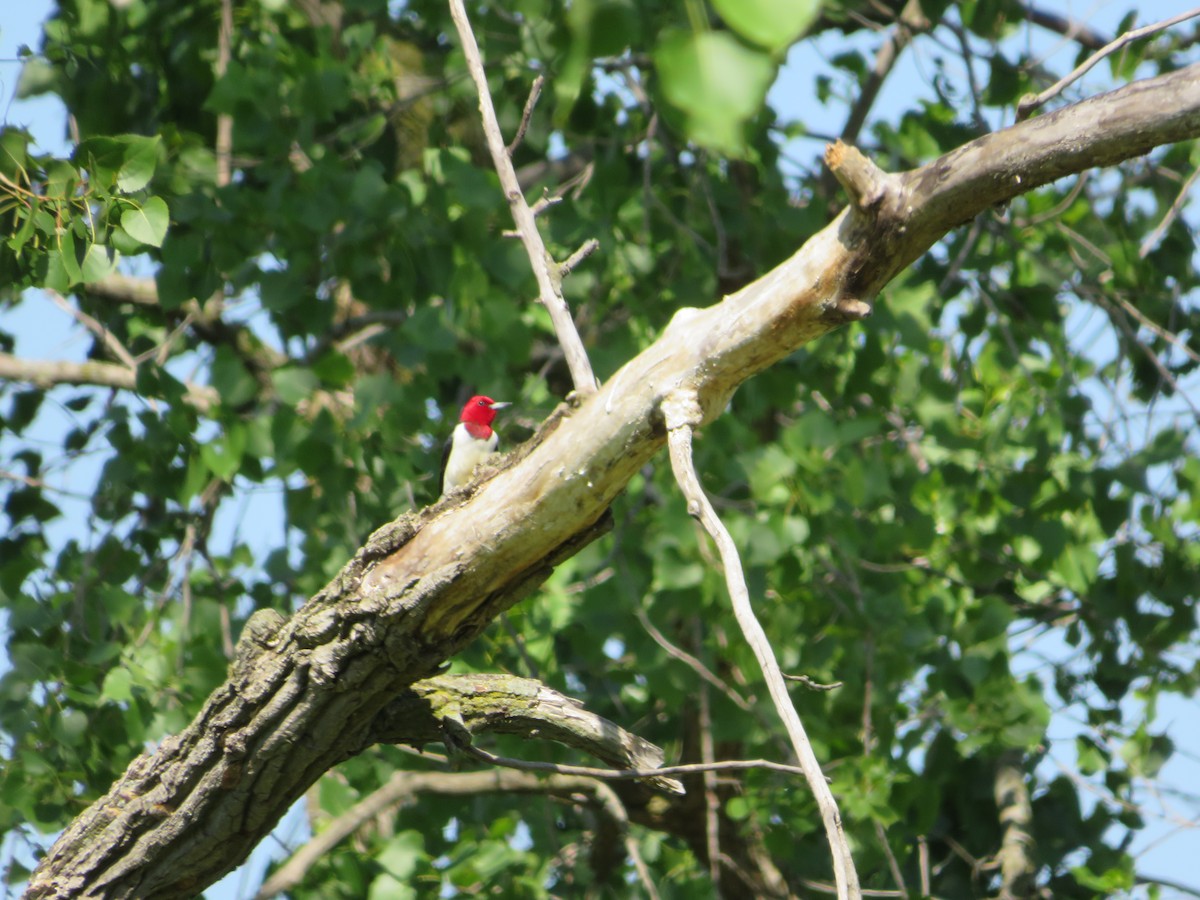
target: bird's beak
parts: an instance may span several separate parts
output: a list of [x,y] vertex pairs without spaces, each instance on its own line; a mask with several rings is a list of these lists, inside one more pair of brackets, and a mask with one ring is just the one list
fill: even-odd
[[490,404],[490,409],[498,409],[510,406],[512,402],[508,401],[497,401]]

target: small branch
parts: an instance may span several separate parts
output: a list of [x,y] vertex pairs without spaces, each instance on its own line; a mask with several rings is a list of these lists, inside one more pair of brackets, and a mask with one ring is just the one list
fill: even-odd
[[[223,187],[231,182],[232,130],[232,116],[227,113],[222,113],[217,116],[215,145],[216,167],[216,186]],[[231,46],[233,29],[232,12],[232,0],[221,0],[221,15],[218,36],[218,51],[215,72],[217,80],[223,78],[226,73],[231,56]]]
[[[575,748],[619,770],[636,770],[647,774],[651,788],[682,795],[683,787],[676,779],[657,776],[665,754],[660,747],[583,708],[581,703],[532,679],[502,674],[437,675],[414,683],[377,717],[373,734],[374,742],[401,743],[417,746],[434,741],[454,740],[469,743],[469,736],[486,731],[554,741]],[[569,774],[591,774],[573,770]],[[561,773],[565,769],[544,769]]]
[[669,451],[674,474],[687,500],[689,514],[698,519],[713,538],[720,553],[735,616],[762,669],[771,697],[788,733],[801,768],[816,798],[830,845],[839,900],[848,900],[859,895],[858,878],[835,801],[798,715],[790,699],[785,681],[767,636],[754,613],[736,545],[706,496],[696,473],[692,456],[692,430],[703,419],[698,397],[694,391],[678,389],[662,401],[660,407],[666,422]]
[[813,691],[826,692],[838,689],[843,686],[843,682],[821,683],[814,681],[806,675],[795,675],[784,673],[783,678],[788,681],[796,682]]
[[[804,770],[799,767],[762,759],[748,760],[726,760],[709,763],[686,764],[648,769],[633,769],[617,770],[535,761],[522,760],[493,754],[468,744],[455,747],[465,754],[492,765],[526,771],[576,775],[608,780],[637,780],[672,775],[696,774],[711,771],[735,771],[753,769],[765,769],[795,775],[804,775]],[[682,789],[673,793],[682,794]]]
[[539,299],[549,313],[569,368],[576,393],[582,398],[595,393],[598,384],[562,293],[558,278],[551,271],[552,262],[536,224],[534,214],[524,198],[508,151],[504,142],[491,98],[480,52],[469,22],[462,0],[450,0],[450,11],[460,38],[469,71],[478,91],[482,123],[492,159],[539,287]]
[[1200,174],[1200,168],[1196,168],[1186,180],[1169,210],[1163,219],[1143,241],[1139,249],[1139,258],[1144,259],[1152,252],[1176,218],[1178,217],[1197,178]]
[[578,264],[591,255],[599,248],[599,242],[594,238],[588,238],[577,250],[572,253],[568,259],[559,265],[559,273],[560,277],[567,277],[578,265]]
[[514,771],[485,770],[474,772],[445,772],[423,773],[402,771],[394,773],[387,783],[336,818],[297,851],[264,882],[255,896],[255,900],[265,900],[296,887],[314,863],[372,819],[422,794],[449,796],[469,796],[492,792],[523,793],[560,795],[585,794],[592,796],[595,805],[622,833],[627,829],[628,819],[623,805],[609,786],[593,779],[560,775],[541,777]]
[[914,34],[927,29],[930,23],[923,13],[919,0],[908,0],[889,35],[877,52],[873,68],[862,88],[861,92],[851,111],[840,137],[843,142],[851,144],[856,141],[870,109],[878,96],[879,92],[900,54],[911,41]]
[[1118,300],[1121,308],[1156,335],[1179,350],[1194,362],[1200,364],[1200,354],[1194,350],[1182,339],[1176,334],[1164,328],[1149,318],[1134,305],[1121,296]]
[[1016,119],[1020,123],[1050,100],[1057,96],[1068,86],[1078,80],[1097,64],[1112,53],[1139,39],[1169,28],[1200,15],[1200,9],[1195,9],[1166,20],[1129,31],[1113,40],[1070,73],[1046,90],[1036,95],[1025,95],[1018,103]]
[[[717,794],[716,772],[708,768],[703,774],[705,821],[705,841],[710,879],[714,887],[719,886],[721,857],[719,827],[719,817],[721,802]],[[699,692],[699,724],[701,757],[703,764],[710,765],[716,762],[712,726],[709,685],[701,684]]]
[[888,189],[889,175],[877,166],[856,148],[839,140],[828,146],[825,153],[825,161],[833,175],[846,191],[857,208],[864,211],[872,208],[882,199]]
[[701,678],[718,689],[732,702],[741,709],[748,712],[753,709],[750,703],[735,690],[711,671],[701,660],[669,641],[650,620],[644,610],[639,606],[634,609],[635,616],[651,638],[670,655],[687,665]]
[[537,103],[544,85],[545,79],[540,73],[534,80],[531,86],[529,95],[525,105],[520,123],[512,141],[506,147],[506,153],[511,158],[525,136],[535,107]]
[[56,291],[48,290],[47,294],[58,307],[70,315],[102,342],[109,351],[124,365],[131,371],[136,373],[137,363],[129,352],[113,334],[102,324],[97,320],[69,302]]
[[160,306],[155,280],[151,278],[142,278],[113,273],[98,281],[83,285],[80,289],[85,295],[94,296],[117,302],[129,302],[146,306]]
[[1059,34],[1091,50],[1101,50],[1110,39],[1091,28],[1087,23],[1075,20],[1026,4],[1023,9],[1029,22]]
[[[123,366],[111,363],[90,361],[81,363],[62,361],[25,360],[7,353],[0,353],[0,380],[27,382],[45,390],[63,384],[82,386],[105,387],[137,392],[136,374]],[[219,394],[209,386],[188,384],[184,400],[201,413],[206,413],[219,403]]]
[[1001,848],[998,854],[1001,873],[1001,900],[1016,900],[1030,896],[1036,869],[1032,856],[1034,841],[1031,831],[1032,823],[1032,808],[1023,770],[1020,765],[1020,753],[1011,750],[1000,759],[994,781],[994,794],[1003,833]]

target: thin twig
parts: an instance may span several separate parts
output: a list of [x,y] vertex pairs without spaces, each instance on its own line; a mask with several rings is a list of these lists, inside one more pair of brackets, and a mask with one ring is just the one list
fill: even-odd
[[[389,781],[345,812],[330,821],[265,881],[255,896],[255,900],[265,900],[292,888],[301,881],[308,870],[332,849],[372,819],[421,794],[469,796],[490,792],[565,794],[591,794],[598,808],[613,819],[623,831],[629,820],[621,802],[607,785],[591,779],[567,776],[539,777],[517,772],[499,772],[495,771],[422,773],[402,771],[393,774]],[[636,867],[641,856],[632,854]]]
[[1180,213],[1187,199],[1188,194],[1200,173],[1200,167],[1194,169],[1183,185],[1172,205],[1163,219],[1147,237],[1142,242],[1139,249],[1139,258],[1145,259],[1158,244],[1165,233]]
[[[227,113],[222,113],[217,116],[215,145],[216,167],[216,186],[223,187],[230,183],[232,175],[232,116]],[[232,0],[222,0],[220,24],[218,35],[218,51],[215,70],[217,80],[223,78],[226,73],[231,56],[231,48],[233,28]]]
[[1027,19],[1032,23],[1048,30],[1058,33],[1069,40],[1073,40],[1090,50],[1101,50],[1109,39],[1093,29],[1085,22],[1074,20],[1026,3],[1024,9]]
[[825,692],[841,688],[844,682],[821,683],[814,681],[807,675],[795,675],[784,673],[782,677],[786,680],[799,683],[811,690]]
[[1025,95],[1018,103],[1016,119],[1021,122],[1051,99],[1055,97],[1071,84],[1078,80],[1097,64],[1112,53],[1139,39],[1169,28],[1200,15],[1200,7],[1169,19],[1127,32],[1118,37],[1048,89],[1036,95]]
[[[799,767],[762,759],[750,760],[725,760],[708,764],[704,763],[634,769],[611,769],[522,760],[496,755],[470,744],[463,744],[455,746],[465,754],[492,765],[519,770],[574,775],[611,780],[632,780],[701,773],[708,771],[733,771],[759,768],[791,774],[804,774],[804,770]],[[821,780],[824,785],[825,780],[822,774]]]
[[760,665],[774,704],[785,726],[804,775],[817,800],[831,849],[839,900],[860,896],[858,878],[836,803],[799,717],[790,699],[786,683],[766,634],[754,613],[736,545],[706,496],[696,473],[692,457],[692,431],[703,419],[698,397],[692,390],[678,389],[660,403],[667,427],[669,452],[675,476],[687,500],[689,513],[700,521],[712,537],[720,553],[735,616]]
[[590,238],[568,257],[568,259],[559,265],[560,276],[564,277],[570,274],[578,264],[591,255],[600,247],[599,242],[594,238]]
[[470,74],[478,92],[482,124],[491,156],[539,287],[539,298],[549,314],[569,368],[576,393],[582,398],[594,394],[598,386],[585,350],[561,290],[560,276],[551,271],[552,259],[538,230],[534,215],[524,197],[503,138],[490,95],[481,55],[464,7],[463,0],[450,0],[450,11],[460,38]]
[[112,354],[123,364],[133,372],[137,371],[137,362],[129,352],[110,330],[96,319],[70,303],[56,291],[47,289],[47,294],[58,307],[66,312],[95,336],[100,339]]
[[1123,309],[1160,338],[1174,346],[1194,362],[1200,363],[1200,355],[1176,334],[1167,330],[1150,319],[1125,298],[1118,298],[1119,303]]
[[748,712],[752,710],[751,704],[727,683],[714,674],[701,660],[669,641],[650,620],[642,607],[634,607],[634,615],[652,639],[670,655],[687,665],[704,680],[718,689],[732,702],[741,709]]
[[528,128],[533,112],[541,93],[545,80],[543,76],[539,74],[532,83],[530,90],[517,131],[513,139],[505,148],[510,158],[523,140]]
[[[719,834],[719,815],[721,803],[717,793],[716,773],[712,770],[707,770],[702,775],[704,794],[705,824],[705,841],[710,879],[715,889],[719,890],[721,856]],[[716,760],[713,736],[709,684],[700,684],[699,697],[699,720],[701,759],[704,764],[711,766]]]

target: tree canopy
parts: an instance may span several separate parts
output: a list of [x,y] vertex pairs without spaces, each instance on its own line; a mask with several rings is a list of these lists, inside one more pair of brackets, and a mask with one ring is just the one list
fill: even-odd
[[[310,830],[262,888],[294,897],[793,897],[852,891],[830,856],[831,819],[770,699],[774,690],[729,604],[738,569],[701,529],[718,516],[741,555],[746,588],[836,804],[858,883],[882,896],[1084,898],[1160,890],[1138,855],[1146,828],[1196,817],[1197,796],[1159,782],[1177,744],[1160,709],[1197,691],[1200,543],[1197,283],[1190,199],[1200,133],[1200,82],[1193,22],[1137,33],[1133,12],[1112,32],[1021,2],[534,0],[466,6],[504,143],[498,166],[451,2],[59,0],[17,92],[60,96],[70,115],[71,155],[48,155],[16,124],[0,129],[0,305],[72,317],[87,346],[81,358],[31,358],[8,316],[0,320],[0,620],[8,659],[0,675],[0,816],[6,883],[38,896],[192,897],[237,866],[299,798]],[[463,400],[477,392],[515,402],[497,422],[506,451],[476,486],[438,501],[438,456]],[[563,337],[563,317],[575,326],[594,384]],[[521,194],[533,207],[544,255],[521,222]],[[702,486],[685,497],[687,443]],[[641,770],[642,778],[608,779],[596,767]],[[678,762],[711,768],[645,775]],[[789,78],[823,54],[818,75]]]

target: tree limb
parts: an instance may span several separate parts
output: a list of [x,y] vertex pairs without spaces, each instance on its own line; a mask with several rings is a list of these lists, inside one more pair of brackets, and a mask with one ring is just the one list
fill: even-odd
[[250,665],[232,672],[185,730],[134,761],[112,788],[66,829],[30,878],[28,898],[96,896],[154,898],[193,896],[240,862],[320,773],[369,745],[378,714],[407,686],[427,676],[480,633],[496,615],[536,590],[555,566],[602,533],[612,500],[667,440],[660,402],[679,388],[696,392],[703,422],[720,416],[738,385],[823,334],[866,313],[879,290],[944,234],[995,204],[1070,173],[1139,155],[1158,145],[1200,136],[1200,69],[1194,66],[1134,84],[983,137],[911,172],[890,178],[878,205],[844,212],[773,271],[708,309],[680,309],[657,341],[619,370],[596,394],[561,412],[472,488],[381,528],[334,579],[264,642]]
[[595,807],[610,819],[621,834],[627,829],[628,817],[620,800],[609,786],[598,780],[578,776],[562,775],[541,776],[510,770],[488,770],[476,772],[443,772],[423,773],[402,771],[394,773],[387,783],[337,818],[296,852],[264,882],[255,896],[255,900],[266,900],[296,886],[315,862],[373,818],[422,794],[469,796],[490,792],[524,793],[558,795],[584,794],[592,797]]
[[792,742],[792,746],[821,813],[833,858],[833,867],[839,900],[849,900],[859,894],[858,878],[835,800],[794,705],[769,640],[754,612],[737,547],[706,496],[696,473],[692,456],[692,430],[703,418],[696,392],[680,390],[671,393],[662,402],[672,468],[686,500],[689,514],[698,520],[717,544],[735,617],[762,670],[771,698]]
[[[0,380],[24,382],[46,389],[62,384],[113,388],[131,391],[137,391],[137,373],[119,364],[94,361],[83,362],[30,360],[0,352]],[[219,394],[209,386],[189,384],[183,400],[204,414],[219,402]]]
[[1038,871],[1032,857],[1035,842],[1031,831],[1033,819],[1032,807],[1019,752],[1009,751],[999,761],[994,781],[994,794],[1003,833],[1001,848],[998,854],[1001,874],[1001,900],[1018,900],[1031,896],[1034,877]]
[[[450,10],[461,41],[468,68],[479,94],[479,104],[484,131],[493,162],[538,283],[540,301],[549,314],[569,367],[576,392],[582,397],[594,394],[597,384],[591,366],[561,289],[562,272],[552,271],[553,262],[537,227],[535,217],[522,192],[513,165],[510,150],[505,144],[491,99],[481,56],[464,7],[462,0],[450,0]],[[541,87],[535,83],[514,146],[519,140]]]
[[1123,33],[1106,45],[1071,72],[1046,90],[1036,95],[1026,95],[1019,101],[1017,109],[1017,121],[1024,120],[1051,99],[1058,95],[1067,87],[1079,79],[1110,54],[1135,41],[1176,25],[1200,15],[1200,9],[1194,9],[1171,18]]

